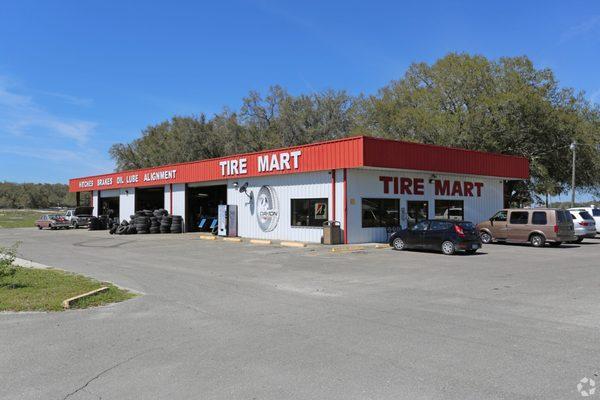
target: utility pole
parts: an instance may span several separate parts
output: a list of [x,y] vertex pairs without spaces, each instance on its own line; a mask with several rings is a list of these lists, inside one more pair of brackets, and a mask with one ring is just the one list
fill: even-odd
[[570,148],[572,151],[572,179],[571,181],[572,187],[571,208],[575,207],[575,191],[576,167],[575,168],[576,160],[576,143],[577,142],[573,141],[570,146]]

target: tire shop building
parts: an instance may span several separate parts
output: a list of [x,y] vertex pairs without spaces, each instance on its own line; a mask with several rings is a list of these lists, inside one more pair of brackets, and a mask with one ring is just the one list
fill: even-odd
[[70,179],[70,192],[91,192],[95,216],[111,210],[120,220],[127,219],[138,210],[163,208],[172,214],[183,216],[185,232],[208,231],[216,226],[220,205],[229,205],[229,235],[252,238],[314,242],[322,241],[324,221],[339,221],[343,244],[387,241],[390,227],[409,226],[424,218],[440,218],[463,219],[477,223],[488,218],[504,206],[504,185],[506,181],[526,179],[530,176],[527,158],[361,136],[287,148],[101,175]]

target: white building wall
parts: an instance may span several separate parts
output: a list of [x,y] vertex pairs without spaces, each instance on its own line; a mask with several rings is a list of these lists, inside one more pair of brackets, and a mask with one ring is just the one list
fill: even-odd
[[[331,210],[332,201],[331,197],[332,179],[331,175],[328,171],[311,173],[270,176],[266,177],[242,178],[228,181],[227,188],[227,203],[238,205],[238,235],[243,237],[311,242],[321,242],[322,228],[310,227],[291,227],[291,199],[298,198],[329,198],[328,204]],[[263,232],[258,223],[256,206],[258,192],[264,184],[273,188],[278,199],[279,207],[279,218],[276,227],[268,232]],[[232,185],[236,182],[241,186],[248,181],[247,193],[252,195],[251,199]],[[338,214],[339,207],[336,207],[336,214]]]
[[[406,210],[407,202],[413,200],[429,201],[429,218],[435,218],[435,199],[464,200],[464,219],[476,223],[487,219],[503,206],[503,186],[502,179],[485,177],[445,174],[435,174],[437,179],[455,181],[475,181],[484,183],[480,197],[448,196],[435,196],[434,185],[429,183],[432,173],[408,171],[390,170],[353,169],[348,171],[347,185],[348,197],[347,201],[348,213],[348,243],[386,242],[388,238],[386,228],[362,228],[362,219],[361,210],[362,198],[400,198],[400,208]],[[404,195],[394,194],[392,189],[388,194],[384,194],[383,183],[379,180],[379,176],[385,176],[415,178],[424,178],[424,195]]]
[[93,216],[94,216],[98,217],[99,199],[99,192],[97,191],[93,191],[92,196]]
[[135,214],[135,188],[129,188],[125,189],[119,189],[120,194],[119,205],[119,215],[121,220],[129,220],[131,215]]
[[[186,208],[186,184],[172,184],[173,192],[173,197],[172,195],[173,203],[172,208],[164,207],[173,215],[178,215],[182,216],[184,220],[183,223],[185,224]],[[169,204],[170,202],[165,201],[165,204]],[[185,225],[183,229],[185,230]]]

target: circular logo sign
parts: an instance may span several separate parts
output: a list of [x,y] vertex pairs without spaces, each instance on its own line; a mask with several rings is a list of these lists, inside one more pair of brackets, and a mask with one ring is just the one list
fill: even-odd
[[259,191],[256,199],[257,217],[258,224],[262,231],[269,232],[275,229],[278,223],[280,211],[279,206],[279,202],[275,190],[269,186],[262,186]]

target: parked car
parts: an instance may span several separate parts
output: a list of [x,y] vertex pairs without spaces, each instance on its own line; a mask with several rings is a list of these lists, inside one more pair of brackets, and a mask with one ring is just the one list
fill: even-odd
[[36,220],[35,224],[40,230],[44,228],[48,228],[53,230],[57,229],[61,229],[63,228],[67,229],[71,226],[69,222],[63,215],[49,214],[45,214],[40,219]]
[[441,251],[448,256],[458,251],[464,251],[470,254],[474,254],[482,245],[475,226],[473,223],[466,221],[461,221],[446,219],[436,219],[434,220],[425,220],[421,221],[410,228],[397,231],[391,235],[389,243],[395,250],[414,249],[425,249]]
[[90,222],[93,216],[93,207],[89,206],[83,206],[79,207],[74,208],[76,209],[67,210],[65,217],[73,228],[84,227],[89,227]]
[[573,220],[575,234],[577,238],[574,242],[578,243],[582,242],[586,238],[594,238],[596,235],[596,224],[594,219],[587,211],[581,210],[569,210]]
[[535,208],[531,209],[504,209],[499,211],[488,220],[476,225],[483,244],[495,241],[518,243],[530,243],[536,247],[542,247],[547,243],[553,246],[560,246],[563,242],[576,241],[573,222],[569,212],[563,209],[543,208]]
[[589,207],[580,207],[570,208],[569,211],[587,211],[593,218],[595,222],[596,230],[596,232],[600,234],[600,208],[597,207],[593,205]]

